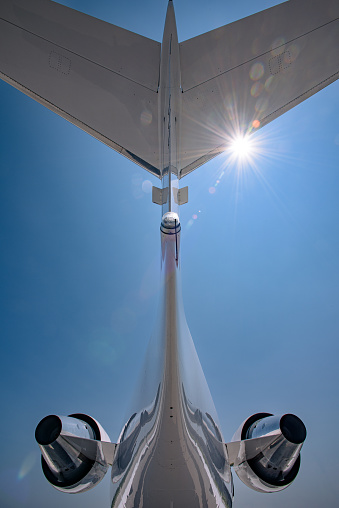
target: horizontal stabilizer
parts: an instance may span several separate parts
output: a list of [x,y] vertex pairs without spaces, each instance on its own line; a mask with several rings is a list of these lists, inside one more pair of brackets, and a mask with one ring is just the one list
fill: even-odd
[[160,47],[159,43],[51,1],[41,0],[0,0],[0,78],[2,79],[152,173],[159,177],[158,130],[158,97],[157,90],[159,77]]
[[[160,178],[162,161],[159,148],[164,143],[159,111],[159,90],[161,47],[160,43],[97,19],[54,2],[45,0],[0,0],[0,78]],[[180,178],[229,148],[236,138],[254,132],[339,78],[339,0],[291,0],[179,44],[181,78],[176,167]],[[158,194],[155,202],[163,203],[166,196]],[[186,202],[183,189],[179,201]]]
[[180,44],[182,92],[181,153],[181,177],[227,149],[235,138],[254,132],[339,78],[339,0],[294,0],[286,2],[186,41]]

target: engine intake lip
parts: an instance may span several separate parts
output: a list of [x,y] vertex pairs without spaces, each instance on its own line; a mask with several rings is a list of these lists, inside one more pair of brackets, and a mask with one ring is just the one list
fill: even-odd
[[94,419],[88,415],[80,413],[76,413],[74,414],[70,414],[69,417],[75,418],[81,420],[89,425],[94,433],[94,436],[95,440],[101,440],[101,433],[98,425]]
[[294,444],[301,444],[305,441],[306,437],[306,428],[303,422],[296,416],[292,414],[286,414],[281,417],[280,424],[280,429],[285,438],[290,442]]
[[251,425],[259,420],[260,420],[267,417],[273,416],[272,413],[256,413],[247,419],[243,426],[241,433],[241,440],[243,440],[248,439],[247,432]]
[[59,436],[61,432],[62,428],[62,423],[59,417],[55,415],[49,415],[42,419],[37,426],[35,432],[35,439],[39,445],[44,446],[52,444]]

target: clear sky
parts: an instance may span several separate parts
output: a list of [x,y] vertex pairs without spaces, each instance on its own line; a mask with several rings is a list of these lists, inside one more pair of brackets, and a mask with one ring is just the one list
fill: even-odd
[[[159,185],[156,178],[9,86],[0,81],[0,128],[1,336],[1,426],[0,505],[7,508],[109,507],[109,476],[93,491],[75,496],[58,493],[43,478],[34,437],[35,425],[46,415],[85,412],[97,418],[114,441],[119,436],[157,310],[160,257],[160,207],[151,203],[150,184]],[[218,411],[225,440],[229,440],[244,418],[256,412],[295,413],[304,420],[309,433],[302,454],[302,468],[292,487],[276,495],[254,493],[235,478],[235,508],[337,507],[339,492],[337,467],[339,288],[339,87],[338,81],[260,131],[256,140],[261,151],[253,163],[232,163],[222,155],[185,178],[182,184],[189,185],[189,203],[181,208],[183,293],[187,320]],[[161,42],[167,2],[158,0],[130,1],[66,0],[67,5]],[[179,0],[175,3],[179,40],[184,40],[276,4],[274,0],[203,1]]]

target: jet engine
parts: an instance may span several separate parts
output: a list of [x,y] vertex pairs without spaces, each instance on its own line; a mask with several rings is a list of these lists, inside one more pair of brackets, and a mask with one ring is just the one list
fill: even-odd
[[249,487],[260,492],[274,492],[282,490],[290,485],[297,475],[300,467],[300,451],[306,436],[306,428],[302,421],[296,416],[292,414],[285,414],[277,417],[267,413],[258,413],[246,419],[233,436],[231,444],[239,443],[238,455],[234,463],[234,469],[240,479]]
[[67,417],[52,415],[43,418],[37,426],[35,433],[35,437],[42,453],[41,459],[43,472],[47,480],[59,491],[71,493],[83,492],[89,490],[102,480],[107,471],[109,466],[104,454],[103,445],[108,445],[113,447],[107,434],[98,422],[88,415],[80,414],[74,414]]

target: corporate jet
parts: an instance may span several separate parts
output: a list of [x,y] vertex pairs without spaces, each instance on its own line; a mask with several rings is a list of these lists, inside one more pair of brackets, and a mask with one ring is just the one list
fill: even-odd
[[156,325],[151,337],[137,403],[114,444],[99,422],[86,414],[48,415],[36,426],[35,437],[41,451],[42,470],[46,478],[57,490],[67,493],[83,493],[99,484],[111,466],[111,507],[232,507],[234,492],[231,467],[248,487],[263,493],[277,492],[289,486],[297,476],[300,466],[300,452],[306,437],[306,425],[294,414],[256,413],[242,422],[229,443],[225,441],[219,428],[217,414],[186,321],[181,294],[180,265],[181,226],[178,209],[188,201],[188,188],[180,186],[183,177],[227,149],[237,139],[246,139],[273,120],[339,78],[339,2],[335,0],[291,0],[181,43],[178,40],[173,2],[169,0],[162,42],[154,41],[48,0],[0,0],[0,78],[104,143],[159,178],[161,185],[152,188],[152,200],[161,207],[161,294]]

